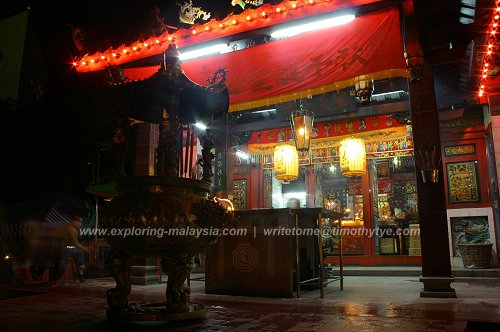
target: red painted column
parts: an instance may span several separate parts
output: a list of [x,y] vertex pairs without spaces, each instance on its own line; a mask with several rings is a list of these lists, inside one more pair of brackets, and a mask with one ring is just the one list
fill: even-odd
[[306,167],[306,176],[305,181],[307,198],[306,199],[306,205],[309,209],[310,208],[316,207],[316,185],[315,180],[316,174],[314,173],[314,169],[313,165],[309,165],[307,166]]
[[263,207],[264,191],[264,180],[263,182],[264,177],[261,163],[256,163],[254,164],[250,164],[248,169],[249,169],[247,180],[248,196],[248,208],[250,209]]
[[[449,286],[454,281],[451,270],[445,194],[442,165],[439,160],[441,151],[440,147],[439,124],[437,111],[432,68],[430,64],[424,61],[416,68],[419,72],[419,77],[413,77],[409,84],[413,135],[417,173],[418,204],[422,253],[422,276],[419,280],[425,285],[420,297],[456,297],[455,290]],[[424,181],[420,170],[427,170],[432,163],[439,172],[438,182]]]
[[155,155],[156,148],[158,143],[159,126],[156,124],[146,123],[138,124],[136,148],[135,176],[150,176],[154,175]]

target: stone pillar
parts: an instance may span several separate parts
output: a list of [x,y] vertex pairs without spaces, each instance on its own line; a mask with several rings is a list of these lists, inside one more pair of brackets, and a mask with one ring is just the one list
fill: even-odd
[[417,157],[417,178],[418,204],[422,253],[422,276],[419,280],[425,285],[420,297],[456,297],[455,290],[449,286],[454,280],[451,273],[447,219],[443,166],[438,162],[441,150],[440,146],[439,126],[432,70],[430,64],[423,62],[420,79],[409,83],[411,110],[415,155],[432,155],[436,146],[438,158],[435,162],[439,173],[437,182],[423,181],[423,177],[420,172],[423,168]]

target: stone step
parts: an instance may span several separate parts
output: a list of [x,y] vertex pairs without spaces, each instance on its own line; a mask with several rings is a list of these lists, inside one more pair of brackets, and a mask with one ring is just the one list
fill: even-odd
[[132,276],[143,276],[153,274],[155,275],[159,269],[160,268],[159,266],[151,265],[148,265],[144,266],[131,266],[131,272],[130,272]]
[[136,285],[144,285],[159,284],[161,283],[160,278],[160,276],[153,275],[149,275],[149,276],[130,276],[131,284]]
[[[390,266],[366,267],[356,266],[344,266],[343,271],[343,276],[413,276],[418,277],[422,275],[421,269],[420,267]],[[500,278],[500,268],[478,269],[456,268],[452,268],[452,275],[457,278]],[[338,267],[334,267],[333,271],[334,275],[338,275],[339,271]]]

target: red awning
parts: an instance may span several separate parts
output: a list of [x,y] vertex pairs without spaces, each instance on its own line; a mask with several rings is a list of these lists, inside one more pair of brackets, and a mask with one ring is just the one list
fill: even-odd
[[[237,111],[284,102],[331,91],[354,85],[355,78],[362,75],[373,80],[392,77],[407,77],[407,69],[404,57],[400,27],[398,8],[392,8],[358,17],[350,23],[342,26],[320,30],[238,51],[210,57],[185,61],[182,68],[189,78],[197,83],[206,85],[206,80],[212,76],[215,71],[221,67],[228,71],[227,80],[230,97],[230,111]],[[158,70],[158,66],[126,69],[125,76],[133,80],[147,78]]]

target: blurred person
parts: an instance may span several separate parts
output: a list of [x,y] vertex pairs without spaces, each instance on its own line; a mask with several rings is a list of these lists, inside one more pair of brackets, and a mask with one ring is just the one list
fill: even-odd
[[80,282],[85,282],[83,275],[85,267],[85,253],[89,254],[88,249],[79,242],[79,233],[81,226],[82,222],[82,218],[78,216],[72,216],[70,219],[70,223],[71,227],[69,227],[66,234],[67,236],[67,245],[66,247],[68,256],[72,256],[77,268],[77,277]]
[[62,277],[66,268],[67,260],[68,256],[73,257],[77,270],[77,276],[80,282],[85,282],[83,275],[85,264],[85,253],[88,253],[88,249],[79,242],[79,231],[81,227],[82,217],[75,215],[70,217],[67,223],[59,224],[53,224],[30,221],[32,230],[28,240],[29,247],[28,256],[31,260],[31,270],[34,278],[41,279],[45,270],[49,268],[49,272],[51,281],[56,281]]

